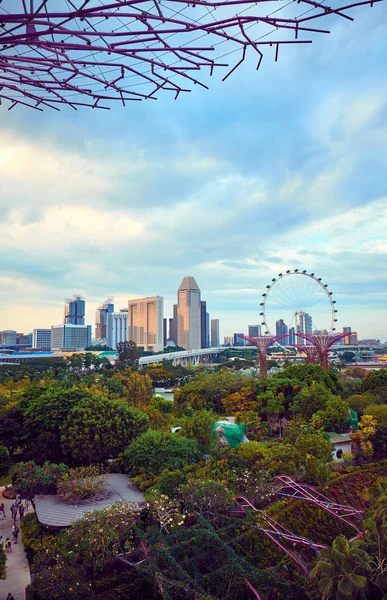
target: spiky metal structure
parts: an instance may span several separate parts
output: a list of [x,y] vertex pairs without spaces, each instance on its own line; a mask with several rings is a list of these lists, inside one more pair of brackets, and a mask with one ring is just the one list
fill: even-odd
[[257,348],[258,352],[258,356],[259,378],[261,380],[267,378],[267,354],[268,348],[276,342],[287,336],[285,335],[281,335],[277,336],[273,335],[255,336],[241,335],[238,337],[241,337]]
[[348,336],[357,334],[353,333],[338,333],[318,334],[296,333],[297,337],[301,338],[309,342],[316,348],[320,361],[321,366],[324,370],[328,370],[329,366],[328,361],[328,354],[331,347],[341,339]]
[[305,354],[307,357],[307,362],[312,364],[316,363],[316,360],[318,355],[318,351],[316,347],[314,345],[310,344],[291,344],[292,347],[294,347]]
[[226,68],[223,81],[245,60],[248,50],[256,54],[258,70],[265,49],[272,46],[277,61],[280,45],[312,43],[311,35],[330,32],[318,26],[323,16],[353,20],[348,11],[356,6],[370,5],[383,0],[368,0],[341,6],[337,0],[334,6],[311,0],[284,2],[280,0],[30,0],[0,0],[0,98],[10,102],[9,108],[22,104],[40,110],[46,107],[57,109],[62,105],[108,108],[112,101],[126,102],[155,98],[159,90],[169,90],[176,97],[194,84],[208,87],[197,76],[203,70],[212,75],[215,68]]

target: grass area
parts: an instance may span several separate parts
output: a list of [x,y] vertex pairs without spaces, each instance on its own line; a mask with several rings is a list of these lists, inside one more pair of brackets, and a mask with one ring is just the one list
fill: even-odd
[[1,478],[0,479],[0,487],[3,486],[11,484],[12,482],[11,480],[12,476],[16,470],[17,465],[13,465],[10,469],[7,475]]

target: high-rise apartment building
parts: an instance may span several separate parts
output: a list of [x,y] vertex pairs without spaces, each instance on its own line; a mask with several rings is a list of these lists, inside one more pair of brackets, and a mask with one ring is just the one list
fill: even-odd
[[357,334],[356,333],[352,333],[351,327],[343,327],[343,333],[347,333],[351,334],[342,339],[344,340],[343,341],[344,345],[356,345],[358,342]]
[[276,336],[285,335],[287,336],[285,337],[280,340],[280,344],[284,345],[288,345],[289,343],[288,331],[288,327],[284,321],[283,319],[280,319],[276,321]]
[[186,350],[197,349],[201,349],[201,295],[199,287],[194,278],[190,276],[185,276],[178,290],[178,304],[177,302],[178,322],[177,332],[178,340],[178,345]]
[[51,329],[33,329],[33,337],[32,344],[33,348],[46,349],[51,349]]
[[83,351],[86,347],[91,345],[91,325],[86,325],[63,324],[61,325],[51,327],[51,350],[56,351]]
[[128,309],[121,309],[120,312],[108,312],[106,316],[106,342],[107,346],[113,350],[117,350],[117,346],[120,342],[124,342],[128,340]]
[[256,337],[261,336],[261,325],[257,325],[259,324],[255,325],[249,325],[248,328],[248,336],[251,337]]
[[233,341],[232,345],[235,346],[242,346],[246,345],[246,342],[244,338],[242,336],[244,335],[241,333],[234,333],[233,336]]
[[224,344],[222,345],[227,346],[232,346],[233,338],[232,336],[225,336],[224,339]]
[[296,340],[295,329],[294,327],[290,327],[289,330],[289,342],[290,346],[292,344],[298,343],[298,340]]
[[85,301],[82,297],[74,295],[72,299],[67,299],[65,303],[64,312],[64,324],[85,325]]
[[[311,334],[313,330],[312,318],[307,312],[302,311],[298,314],[297,333],[302,333]],[[308,342],[301,337],[297,338],[297,343],[302,345]]]
[[153,296],[129,301],[128,306],[128,341],[134,341],[138,346],[142,346],[147,351],[151,351],[158,352],[164,350],[163,337],[163,297],[159,296]]
[[219,319],[211,319],[211,347],[219,347],[220,342],[219,333]]
[[114,312],[114,307],[113,300],[109,298],[100,306],[96,309],[95,324],[95,338],[100,339],[106,339],[107,335],[107,315]]
[[208,348],[210,344],[210,316],[206,309],[206,301],[201,301],[201,348]]

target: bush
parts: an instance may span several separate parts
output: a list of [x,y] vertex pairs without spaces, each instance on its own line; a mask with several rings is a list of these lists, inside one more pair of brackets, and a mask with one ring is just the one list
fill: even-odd
[[197,442],[183,437],[180,438],[171,433],[166,433],[161,431],[149,430],[132,443],[125,451],[123,457],[123,463],[126,471],[135,475],[145,473],[152,475],[158,475],[166,468],[173,470],[180,469],[191,462],[195,462],[200,459],[200,454]]
[[63,496],[64,500],[70,502],[75,502],[81,500],[85,500],[93,497],[104,489],[107,481],[107,475],[103,475],[100,468],[96,466],[92,466],[88,467],[83,467],[72,469],[65,473],[59,482],[57,488],[57,493]]
[[161,494],[167,495],[168,497],[173,498],[177,495],[177,491],[180,485],[186,483],[186,477],[184,473],[180,470],[172,471],[166,468],[162,473],[157,484],[157,487]]
[[0,476],[2,477],[6,475],[7,475],[12,463],[8,449],[4,446],[0,446]]
[[209,512],[214,513],[218,512],[227,508],[232,504],[232,494],[225,485],[218,481],[208,479],[200,481],[195,480],[181,486],[178,493],[186,511],[193,512],[197,512],[201,514]]
[[68,467],[62,463],[58,464],[46,462],[41,466],[37,465],[32,461],[24,463],[19,463],[17,472],[14,478],[14,486],[22,495],[31,499],[36,494],[56,494],[57,486],[62,477],[67,471]]
[[28,561],[31,563],[33,558],[38,551],[47,546],[53,541],[55,540],[56,535],[41,526],[34,512],[29,514],[25,515],[21,521],[21,526],[22,540]]

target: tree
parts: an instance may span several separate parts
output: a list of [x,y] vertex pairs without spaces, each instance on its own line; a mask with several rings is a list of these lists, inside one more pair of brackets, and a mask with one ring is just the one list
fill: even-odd
[[122,375],[121,381],[124,387],[124,396],[130,404],[140,407],[149,405],[153,396],[153,387],[151,379],[147,374],[143,375],[135,371],[132,371],[126,368]]
[[353,443],[354,452],[355,456],[363,456],[367,458],[372,457],[374,451],[371,439],[374,435],[376,431],[376,427],[377,421],[371,416],[363,415],[359,423],[359,430],[349,435]]
[[98,395],[84,400],[72,409],[61,428],[61,442],[63,451],[68,455],[75,464],[93,464],[102,462],[110,458],[115,458],[134,439],[145,431],[149,425],[149,418],[141,410],[133,409],[126,404],[119,400],[109,400]]
[[362,392],[382,392],[386,393],[387,389],[387,368],[382,369],[369,372],[366,377],[362,380],[362,384],[361,386]]
[[313,382],[310,387],[303,387],[294,399],[293,407],[293,411],[305,421],[309,421],[315,412],[325,409],[328,400],[330,400],[333,396],[331,391],[322,383]]
[[340,354],[340,356],[341,360],[345,363],[352,363],[356,355],[354,352],[350,351],[344,351],[344,352]]
[[340,381],[337,372],[332,369],[325,371],[320,365],[314,364],[300,364],[296,365],[293,365],[286,368],[280,373],[273,376],[273,378],[278,378],[276,377],[294,379],[307,384],[310,385],[314,382],[318,383],[322,383],[335,394],[340,390]]
[[178,433],[188,438],[196,440],[201,451],[202,452],[208,454],[213,450],[216,443],[215,436],[212,431],[213,426],[217,419],[217,417],[214,412],[202,410],[203,411],[195,411],[192,416],[183,418],[180,422],[183,429]]
[[217,512],[227,509],[232,503],[232,494],[225,485],[218,481],[209,479],[198,481],[195,479],[181,486],[178,491],[179,498],[180,498],[186,511],[195,512],[202,514],[210,512]]
[[310,578],[312,582],[316,582],[319,590],[322,595],[323,600],[361,600],[367,598],[367,593],[368,583],[371,571],[371,558],[368,553],[364,550],[364,542],[357,540],[350,544],[344,535],[339,535],[333,542],[331,548],[326,548],[321,551],[318,562],[310,574]]
[[118,343],[117,348],[119,359],[125,366],[134,365],[138,365],[138,361],[142,354],[142,349],[138,348],[136,343],[133,341],[127,341]]
[[301,426],[300,433],[295,442],[295,447],[299,454],[299,463],[305,470],[305,477],[308,482],[318,484],[325,483],[328,478],[328,472],[327,463],[332,459],[332,448],[331,443],[327,435],[320,431],[315,430],[309,426]]
[[363,392],[365,393],[351,395],[346,398],[350,408],[354,410],[361,416],[365,413],[365,409],[370,405],[383,404],[383,399],[379,395],[368,392]]
[[364,410],[365,415],[370,415],[376,420],[376,424],[378,428],[387,428],[387,405],[383,404],[371,404],[365,408],[365,412]]
[[68,467],[62,463],[60,464],[55,464],[47,462],[41,466],[36,465],[32,460],[31,462],[18,463],[17,472],[13,477],[14,485],[19,492],[24,496],[31,499],[37,494],[55,494],[60,480],[67,471]]
[[229,415],[233,415],[239,412],[246,412],[253,411],[257,409],[257,395],[255,390],[251,387],[244,387],[239,391],[230,394],[221,400],[221,402],[224,412]]
[[3,446],[0,446],[0,476],[4,476],[7,474],[12,463],[10,456],[10,454],[7,447]]
[[197,441],[183,437],[179,437],[174,434],[160,431],[149,430],[132,443],[125,451],[123,457],[123,463],[127,471],[135,475],[143,473],[154,475],[158,475],[165,469],[175,470],[183,468],[187,464],[198,461],[201,456]]
[[344,432],[349,415],[349,406],[346,400],[344,400],[339,396],[331,396],[327,401],[324,409],[317,411],[314,416],[314,421],[317,427],[318,428],[322,428],[326,431],[331,431]]

